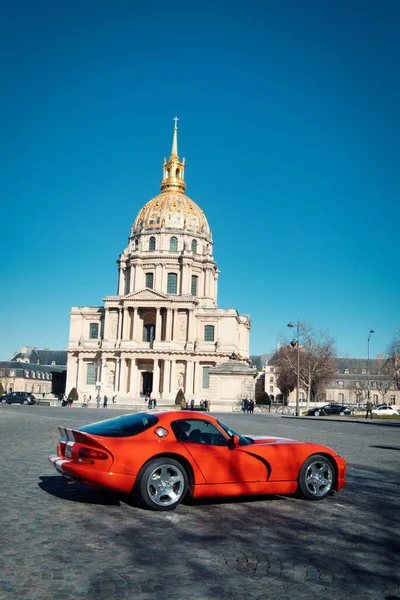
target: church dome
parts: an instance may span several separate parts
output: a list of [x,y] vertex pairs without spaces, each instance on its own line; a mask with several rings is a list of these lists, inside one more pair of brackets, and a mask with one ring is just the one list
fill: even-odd
[[212,236],[205,214],[196,203],[185,194],[186,185],[184,177],[185,159],[180,161],[178,154],[177,131],[177,116],[175,122],[171,154],[169,160],[164,159],[163,168],[163,178],[160,185],[161,193],[145,204],[138,214],[132,227],[131,234],[135,234],[157,229],[180,230],[203,236],[212,242]]
[[206,236],[207,238],[211,238],[211,232],[206,218],[203,212],[197,204],[187,196],[179,192],[167,191],[153,198],[142,208],[137,216],[132,229],[132,233],[138,233],[142,230],[163,228],[168,229],[180,229]]

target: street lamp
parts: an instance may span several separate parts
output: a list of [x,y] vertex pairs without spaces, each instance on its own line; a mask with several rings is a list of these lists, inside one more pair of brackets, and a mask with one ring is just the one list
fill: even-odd
[[296,416],[300,416],[299,405],[299,399],[300,377],[299,373],[300,369],[300,359],[299,336],[299,320],[297,320],[297,323],[291,322],[286,325],[290,328],[296,328],[297,333],[297,337],[295,343],[297,346],[297,373],[296,394]]
[[368,379],[367,386],[367,400],[370,400],[370,367],[369,369],[370,361],[370,343],[371,335],[376,332],[372,329],[371,329],[368,335],[367,342],[367,375]]

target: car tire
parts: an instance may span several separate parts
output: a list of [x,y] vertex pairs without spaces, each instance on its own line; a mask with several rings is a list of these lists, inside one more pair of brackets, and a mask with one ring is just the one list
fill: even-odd
[[25,400],[22,401],[21,404],[26,405],[30,404],[29,403],[29,401],[25,399]]
[[340,416],[344,416],[345,414],[344,410],[343,412],[342,410],[339,414]]
[[1,403],[4,404],[8,403],[7,402],[7,400],[6,399],[2,399]]
[[319,415],[320,417],[320,412],[319,411],[315,411],[314,416],[318,417]]
[[335,481],[335,473],[334,468],[329,458],[321,455],[312,455],[304,462],[299,472],[298,479],[298,491],[303,498],[316,501],[324,498],[332,491]]
[[182,502],[187,492],[188,486],[188,479],[186,471],[182,464],[171,458],[165,457],[161,457],[151,461],[143,467],[138,477],[134,490],[134,494],[138,499],[140,504],[150,509],[157,511],[163,511],[172,510]]

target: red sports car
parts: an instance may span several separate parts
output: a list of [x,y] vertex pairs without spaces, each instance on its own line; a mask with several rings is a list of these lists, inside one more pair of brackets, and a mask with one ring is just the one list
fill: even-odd
[[251,436],[242,436],[212,416],[190,411],[173,411],[156,414],[139,413],[116,417],[72,430],[60,427],[61,438],[56,455],[48,456],[55,468],[70,480],[101,488],[134,495],[142,505],[155,510],[173,510],[189,493],[192,498],[272,494],[293,494],[297,492],[309,500],[321,500],[334,490],[339,491],[345,483],[346,460],[325,446],[282,438]]

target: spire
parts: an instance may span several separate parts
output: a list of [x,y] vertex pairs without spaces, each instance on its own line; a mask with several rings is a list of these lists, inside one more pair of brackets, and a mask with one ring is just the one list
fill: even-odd
[[171,154],[169,160],[164,159],[163,168],[163,178],[160,186],[162,192],[177,192],[184,193],[186,188],[186,184],[184,180],[184,176],[185,158],[181,162],[178,155],[178,148],[177,133],[178,129],[177,125],[178,117],[174,117],[174,127]]
[[176,117],[173,119],[175,123],[174,128],[173,138],[171,154],[171,159],[174,155],[175,156],[178,158],[178,153],[177,134],[178,129],[177,125],[177,121],[180,119],[177,117]]

